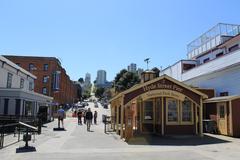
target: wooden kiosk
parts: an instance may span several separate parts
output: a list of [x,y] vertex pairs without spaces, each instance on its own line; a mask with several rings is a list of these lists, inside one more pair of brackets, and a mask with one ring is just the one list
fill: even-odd
[[121,137],[128,140],[136,134],[156,134],[161,136],[168,135],[203,135],[203,126],[202,122],[203,112],[203,101],[208,96],[166,75],[159,77],[152,71],[145,71],[142,75],[142,79],[141,83],[117,95],[110,100],[111,106],[111,116],[115,117],[112,126]]
[[240,123],[239,125],[240,119],[240,115],[239,117],[240,109],[240,96],[234,95],[233,96],[229,96],[215,97],[208,99],[204,101],[204,118],[206,119],[210,119],[216,121],[218,130],[218,133],[224,135],[236,137],[240,137]]

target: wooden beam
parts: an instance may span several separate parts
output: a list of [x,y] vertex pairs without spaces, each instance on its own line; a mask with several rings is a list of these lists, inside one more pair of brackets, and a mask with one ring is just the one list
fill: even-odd
[[162,106],[161,104],[162,110],[162,120],[161,125],[162,131],[162,135],[164,135],[164,99],[165,98],[161,97],[161,102]]
[[198,119],[197,108],[198,110],[197,104],[193,103],[194,104],[195,112],[195,124],[196,136],[198,133]]
[[122,139],[123,137],[123,129],[124,117],[125,119],[124,114],[124,107],[125,107],[123,103],[124,99],[124,95],[122,98],[121,105],[121,123],[120,128],[121,126],[120,131],[120,135]]
[[199,128],[199,132],[201,137],[203,137],[203,103],[202,98],[201,96],[200,102],[199,115],[199,125],[200,123]]
[[229,113],[230,111],[229,116],[229,123],[230,127],[229,125],[230,129],[230,136],[233,136],[233,126],[232,121],[233,123],[232,118],[232,102],[230,99],[229,104]]
[[153,101],[153,132],[156,133],[156,98],[154,98]]
[[118,135],[119,129],[119,107],[121,106],[117,106],[116,108],[117,112],[115,113],[117,113],[116,120],[116,131]]
[[143,104],[142,98],[140,101],[140,107],[139,105],[140,109],[140,130],[142,134],[143,130],[142,125],[143,119],[143,115],[142,117],[143,112],[142,108]]

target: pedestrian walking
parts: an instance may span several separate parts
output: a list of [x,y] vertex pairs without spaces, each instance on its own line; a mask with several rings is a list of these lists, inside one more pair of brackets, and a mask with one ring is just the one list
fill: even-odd
[[80,110],[79,109],[77,114],[78,120],[78,125],[82,125],[82,111]]
[[60,108],[57,112],[58,118],[58,128],[60,128],[60,120],[62,124],[62,128],[64,128],[64,122],[63,122],[66,115],[65,116],[65,112],[62,108],[61,106]]
[[86,112],[85,110],[83,114],[84,120],[84,124],[86,124]]
[[90,131],[91,124],[93,117],[93,115],[90,108],[88,108],[88,111],[86,113],[86,119],[87,127],[87,131]]
[[97,111],[95,111],[94,114],[94,123],[96,126],[97,122]]

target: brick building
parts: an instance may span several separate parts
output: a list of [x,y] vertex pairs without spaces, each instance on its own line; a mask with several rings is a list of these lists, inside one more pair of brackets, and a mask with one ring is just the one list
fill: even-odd
[[7,58],[21,67],[35,75],[36,75],[37,79],[35,81],[35,92],[43,94],[49,96],[53,97],[53,102],[58,105],[59,104],[71,104],[79,99],[78,90],[78,89],[70,79],[65,70],[61,65],[60,61],[57,58],[53,57],[47,57],[25,56],[21,56],[5,55],[3,56]]

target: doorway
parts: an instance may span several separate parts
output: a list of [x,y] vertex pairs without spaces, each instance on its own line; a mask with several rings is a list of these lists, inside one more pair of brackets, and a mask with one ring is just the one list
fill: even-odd
[[226,102],[222,102],[224,103],[217,103],[217,121],[218,127],[220,134],[227,135],[227,107]]

